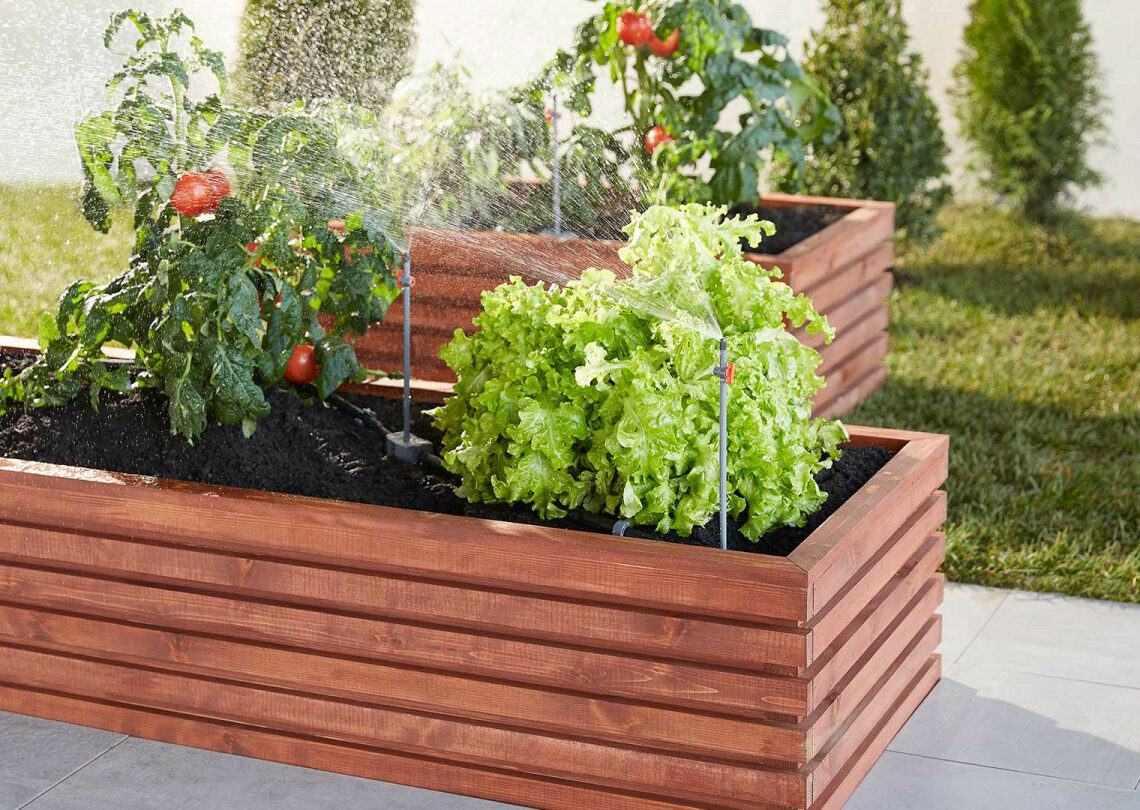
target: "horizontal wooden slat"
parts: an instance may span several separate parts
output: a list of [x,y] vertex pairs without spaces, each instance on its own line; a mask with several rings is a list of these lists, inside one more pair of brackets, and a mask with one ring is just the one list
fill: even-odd
[[525,587],[528,591],[747,620],[800,621],[805,618],[806,577],[801,569],[786,558],[677,545],[637,539],[407,510],[82,470],[0,458],[0,515],[28,525],[80,530],[109,535],[145,537],[171,543],[405,575],[437,577],[487,587]]
[[941,638],[941,616],[934,616],[888,668],[886,673],[867,694],[862,703],[834,737],[831,744],[811,762],[804,766],[804,771],[810,774],[809,806],[813,797],[826,791],[830,785],[858,755],[863,743],[893,712],[895,706],[913,695],[916,680],[925,672]]
[[606,700],[588,695],[423,670],[210,637],[0,604],[0,642],[213,678],[219,678],[395,708],[575,736],[583,736],[677,752],[750,761],[784,761],[801,765],[807,758],[805,729],[616,700]]
[[860,658],[843,679],[833,687],[832,697],[813,721],[808,747],[809,751],[817,752],[829,745],[845,733],[844,726],[866,698],[874,693],[876,683],[897,667],[896,659],[917,637],[931,632],[932,622],[937,626],[936,636],[940,633],[941,619],[935,612],[943,596],[943,578],[939,575],[930,578],[923,587],[895,618],[891,624]]
[[216,593],[278,600],[313,607],[350,611],[377,617],[455,627],[505,635],[753,669],[770,669],[775,665],[802,668],[807,665],[807,642],[803,630],[720,621],[496,590],[289,563],[0,523],[0,560],[35,564],[75,572],[87,572],[152,583],[204,588]]
[[851,295],[878,278],[893,265],[893,246],[889,243],[883,243],[874,247],[867,253],[854,259],[848,264],[838,269],[833,275],[825,277],[809,288],[796,288],[796,292],[804,294],[811,299],[817,311],[826,314],[844,302]]
[[0,710],[35,716],[104,729],[141,738],[374,779],[512,803],[526,803],[554,810],[665,810],[721,810],[715,806],[591,786],[577,782],[532,776],[514,771],[494,769],[381,750],[377,748],[323,740],[236,724],[27,689],[0,684]]
[[74,575],[7,564],[0,566],[0,602],[69,612],[165,628],[299,648],[477,676],[508,679],[524,683],[744,715],[768,712],[802,717],[806,708],[806,685],[794,679],[538,643],[252,601]]
[[946,492],[936,491],[930,498],[910,515],[907,520],[879,549],[827,604],[821,606],[807,625],[811,647],[810,656],[813,661],[821,656],[845,632],[859,612],[882,591],[929,541],[946,519]]
[[[860,377],[858,369],[864,369],[879,363],[887,356],[889,344],[889,335],[884,332],[873,333],[869,338],[863,338],[861,342],[856,342],[855,335],[848,335],[851,339],[844,342],[837,340],[833,345],[835,350],[824,357],[817,372],[828,380],[828,386],[819,397],[830,399],[831,386],[837,381],[831,376],[833,371],[849,367],[856,369],[855,374]],[[850,374],[845,382],[849,386]]]
[[[851,295],[843,302],[827,313],[827,322],[836,329],[837,337],[873,315],[887,300],[893,284],[892,276],[885,272],[872,282]],[[792,334],[801,342],[819,351],[825,350],[825,337],[819,334],[808,334],[803,328],[791,329]]]
[[752,796],[761,796],[783,808],[803,805],[807,779],[801,774],[766,770],[727,763],[514,730],[301,695],[0,645],[0,669],[6,682],[44,691],[58,691],[156,709],[201,716],[422,755],[436,756],[488,767],[505,767],[551,778],[570,778],[637,791],[649,786],[689,800],[709,799],[743,807]]
[[[813,709],[829,696],[839,682],[851,672],[857,662],[904,612],[910,609],[909,604],[931,579],[944,557],[944,538],[940,533],[930,537],[922,547],[892,579],[852,620],[841,636],[828,648],[822,651],[817,660],[802,676],[810,682],[809,708]],[[941,601],[940,594],[935,604]]]
[[778,266],[784,271],[789,284],[796,290],[807,290],[846,266],[852,258],[866,255],[893,234],[893,209],[881,206],[869,205],[851,210],[840,219],[775,256],[751,253],[745,253],[747,258],[765,267]]
[[820,611],[877,552],[946,479],[948,463],[948,437],[933,436],[906,443],[859,493],[861,497],[852,500],[830,517],[788,557],[809,572],[810,582],[810,614]]
[[888,354],[889,344],[889,336],[881,332],[840,362],[825,375],[826,385],[812,399],[814,409],[823,409],[850,392],[853,386],[867,374],[883,362]]
[[837,397],[822,406],[818,406],[813,409],[813,414],[819,418],[832,419],[840,417],[854,409],[859,404],[867,399],[886,383],[888,375],[887,366],[881,362],[857,381],[848,385],[847,389]]

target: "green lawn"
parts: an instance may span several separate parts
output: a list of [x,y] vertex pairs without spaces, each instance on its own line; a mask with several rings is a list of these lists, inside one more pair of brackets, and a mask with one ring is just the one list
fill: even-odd
[[899,286],[892,300],[892,346],[889,385],[847,418],[851,422],[949,433],[952,437],[947,572],[956,580],[1135,602],[1140,600],[1140,222],[1101,220],[1073,222],[1053,236],[985,208],[958,207],[945,218],[946,234],[928,250],[901,259],[897,267]]
[[[1140,223],[1120,220],[1075,221],[1051,235],[988,209],[958,206],[945,217],[946,234],[928,249],[899,259],[899,286],[894,294],[890,380],[884,389],[847,418],[850,422],[951,433],[952,438],[948,572],[956,580],[1140,602]],[[106,238],[85,226],[67,189],[18,189],[0,186],[0,333],[34,335],[39,315],[74,277],[104,278],[125,263],[130,232],[121,226]]]
[[41,312],[53,308],[61,292],[73,280],[80,278],[102,281],[125,268],[132,236],[129,219],[122,216],[108,236],[93,230],[82,217],[76,203],[77,189],[54,186],[0,186],[0,333],[35,337]]

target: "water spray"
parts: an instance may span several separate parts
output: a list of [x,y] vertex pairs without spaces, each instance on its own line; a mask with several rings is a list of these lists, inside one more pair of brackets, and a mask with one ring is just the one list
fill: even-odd
[[719,408],[719,524],[721,549],[728,550],[727,506],[727,409],[728,387],[734,381],[734,364],[727,361],[727,341],[723,336],[720,340],[720,354],[719,365],[713,370],[720,381]]
[[407,464],[418,464],[433,451],[432,445],[428,440],[415,436],[411,431],[411,290],[414,284],[411,268],[410,246],[404,251],[402,268],[397,278],[402,288],[403,303],[403,427],[402,432],[394,432],[386,434],[386,450],[389,458]]

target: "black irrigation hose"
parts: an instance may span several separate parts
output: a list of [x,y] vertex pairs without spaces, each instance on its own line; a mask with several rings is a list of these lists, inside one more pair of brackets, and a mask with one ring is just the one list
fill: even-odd
[[359,407],[348,401],[338,394],[333,393],[326,400],[344,411],[359,419],[363,422],[385,434],[392,432],[389,428],[379,421],[375,414]]
[[[364,424],[377,430],[386,435],[393,432],[387,427],[371,412],[355,405],[338,394],[334,393],[327,398],[328,402],[361,420]],[[445,468],[442,460],[438,455],[428,454],[421,459],[425,465],[437,472],[452,476],[451,472]]]
[[[628,522],[579,509],[572,513],[573,518],[585,525],[600,532],[628,537],[652,538],[652,536],[629,527]],[[338,394],[332,394],[326,400],[332,404],[359,419],[365,424],[386,435],[392,432],[370,412],[355,405]],[[450,477],[455,475],[445,468],[439,455],[429,454],[422,459],[424,465]]]

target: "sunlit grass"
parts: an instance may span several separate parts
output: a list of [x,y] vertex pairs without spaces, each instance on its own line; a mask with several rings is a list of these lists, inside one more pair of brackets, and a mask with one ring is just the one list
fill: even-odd
[[0,333],[34,337],[42,312],[52,309],[61,292],[73,281],[79,278],[103,281],[125,268],[132,236],[127,216],[119,216],[109,236],[96,232],[85,221],[77,206],[77,189],[63,186],[24,186],[0,185]]
[[988,209],[958,207],[945,216],[946,234],[928,250],[902,258],[897,267],[900,283],[892,301],[890,381],[882,391],[847,418],[852,422],[950,433],[952,438],[947,572],[956,580],[1140,602],[1140,223],[1122,220],[1075,220],[1050,234]]

